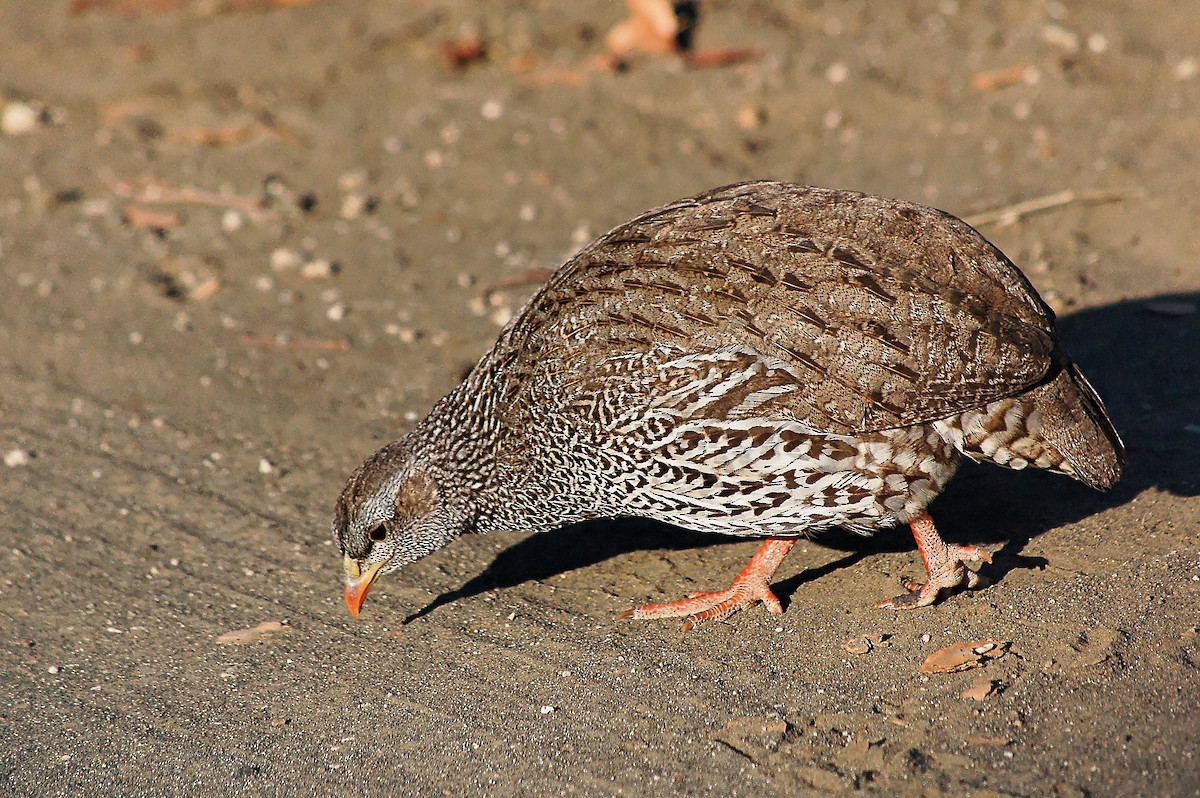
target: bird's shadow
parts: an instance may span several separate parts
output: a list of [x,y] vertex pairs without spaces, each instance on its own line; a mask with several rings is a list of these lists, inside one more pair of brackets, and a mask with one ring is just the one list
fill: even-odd
[[[1069,479],[1030,470],[1019,472],[967,463],[932,509],[947,540],[987,544],[1003,543],[985,574],[996,582],[1012,570],[1045,567],[1045,559],[1021,554],[1029,541],[1046,531],[1126,502],[1149,487],[1191,497],[1200,493],[1200,471],[1195,453],[1200,441],[1200,291],[1120,302],[1067,315],[1058,320],[1064,345],[1103,398],[1128,448],[1129,466],[1121,483],[1108,494],[1098,494]],[[732,541],[639,519],[580,523],[529,537],[502,551],[484,571],[455,590],[444,593],[404,622],[415,620],[455,600],[597,564],[615,556],[641,550],[681,550]],[[852,564],[875,553],[909,550],[914,546],[908,534],[886,534],[865,538],[835,530],[818,536],[817,542],[846,553],[844,557],[776,584],[773,589],[784,601],[803,583]]]

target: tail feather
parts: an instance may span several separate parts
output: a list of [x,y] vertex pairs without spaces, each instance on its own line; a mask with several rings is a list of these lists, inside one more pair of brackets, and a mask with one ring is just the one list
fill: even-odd
[[1067,363],[1056,377],[1030,392],[1041,415],[1040,437],[1062,455],[1073,476],[1094,489],[1108,490],[1121,478],[1126,462],[1125,448],[1098,394],[1074,363]]

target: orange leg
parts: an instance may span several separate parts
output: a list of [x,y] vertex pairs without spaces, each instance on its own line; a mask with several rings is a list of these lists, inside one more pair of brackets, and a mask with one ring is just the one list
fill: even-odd
[[960,546],[944,542],[938,534],[929,513],[924,513],[910,524],[928,575],[928,580],[922,584],[904,579],[903,584],[908,592],[894,598],[878,602],[875,607],[884,608],[909,609],[931,605],[942,591],[965,585],[970,589],[979,584],[980,578],[975,572],[965,567],[966,561],[978,561],[991,562],[992,558],[990,552],[974,546]]
[[797,540],[793,538],[768,538],[736,578],[728,589],[722,591],[694,593],[685,599],[667,603],[645,605],[620,613],[618,619],[652,619],[688,616],[682,628],[685,633],[703,622],[725,619],[739,610],[761,601],[770,613],[781,614],[783,610],[779,601],[769,588],[768,581]]

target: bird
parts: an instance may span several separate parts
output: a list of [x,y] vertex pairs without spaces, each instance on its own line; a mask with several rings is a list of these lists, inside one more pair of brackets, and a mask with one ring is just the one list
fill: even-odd
[[619,226],[576,253],[541,286],[462,381],[404,436],[374,453],[350,476],[336,503],[331,531],[343,559],[345,601],[356,618],[374,581],[464,536],[502,530],[539,532],[587,520],[642,517],[705,533],[764,540],[729,588],[627,609],[621,619],[685,618],[685,630],[761,602],[773,614],[783,610],[768,583],[795,541],[836,526],[865,535],[908,524],[927,571],[924,581],[904,581],[904,592],[876,605],[900,610],[928,606],[952,591],[981,584],[974,563],[991,562],[986,548],[944,542],[927,509],[966,458],[1016,469],[1032,467],[1064,474],[1100,491],[1114,486],[1126,465],[1125,448],[1098,394],[1063,349],[1051,309],[1015,264],[971,226],[947,212],[897,199],[782,182],[756,181],[724,186],[652,209]]

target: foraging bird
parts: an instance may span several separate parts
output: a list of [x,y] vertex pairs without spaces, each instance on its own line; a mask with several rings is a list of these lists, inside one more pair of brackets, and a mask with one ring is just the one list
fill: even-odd
[[835,525],[865,534],[898,524],[910,525],[929,574],[880,606],[905,608],[929,605],[944,591],[978,582],[964,563],[991,558],[979,547],[946,544],[925,509],[951,478],[963,456],[1016,469],[1032,466],[1069,475],[1096,489],[1107,489],[1120,478],[1125,452],[1101,400],[1056,339],[1053,313],[1014,264],[970,226],[945,212],[898,200],[775,182],[754,182],[723,187],[646,212],[583,249],[548,280],[462,382],[408,434],[374,454],[350,477],[336,505],[332,533],[343,555],[346,605],[356,617],[373,580],[431,553],[463,534],[505,530],[543,530],[589,519],[641,516],[704,532],[767,539],[729,589],[629,610],[623,618],[687,617],[686,629],[761,601],[774,613],[782,610],[767,582],[797,538]]

